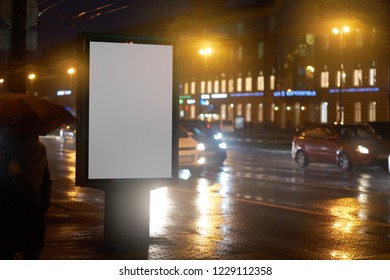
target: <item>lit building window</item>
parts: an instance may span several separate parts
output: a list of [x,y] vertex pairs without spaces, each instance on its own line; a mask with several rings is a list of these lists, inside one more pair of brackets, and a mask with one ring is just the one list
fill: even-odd
[[321,79],[320,84],[321,82],[321,88],[328,88],[329,86],[329,73],[328,69],[326,65],[324,65],[323,71],[321,73]]
[[252,91],[252,77],[246,77],[245,84],[245,90],[248,91]]
[[191,94],[195,94],[196,92],[196,83],[197,82],[193,81],[191,83]]
[[252,104],[248,103],[247,105],[246,103],[245,119],[247,122],[251,122],[252,120],[251,115],[252,117]]
[[213,91],[213,83],[210,79],[207,83],[207,93],[210,93],[210,95]]
[[375,86],[376,84],[376,64],[374,60],[371,64],[371,66],[369,72],[369,86]]
[[237,104],[237,112],[236,110],[237,116],[243,116],[242,111],[242,104]]
[[336,72],[336,86],[339,87],[343,87],[341,86],[345,85],[346,79],[346,73],[344,69],[344,67],[345,66],[341,65],[341,69]]
[[321,105],[320,119],[321,123],[327,123],[328,121],[328,103],[326,102],[322,102]]
[[275,75],[273,74],[271,75],[270,76],[270,90],[275,90]]
[[353,81],[353,85],[356,86],[362,86],[363,74],[363,70],[360,68],[358,68],[354,70]]
[[258,120],[259,122],[263,122],[264,119],[263,114],[264,114],[263,107],[263,103],[260,103],[258,106]]
[[202,94],[206,92],[206,82],[205,81],[201,81],[201,86],[200,90]]
[[354,105],[354,122],[361,122],[361,102],[356,102]]
[[264,91],[264,77],[262,71],[260,71],[259,76],[257,78],[257,90],[260,91]]
[[243,57],[243,48],[244,47],[240,46],[238,48],[238,55],[237,53],[238,57],[237,56],[238,60],[239,61],[241,62]]
[[363,47],[363,37],[359,28],[358,30],[357,28],[356,33],[356,46],[359,47]]
[[275,70],[274,68],[271,69],[270,82],[270,90],[275,90],[276,83]]
[[229,79],[228,86],[228,90],[229,92],[233,92],[234,90],[234,80],[233,79]]
[[226,110],[227,112],[226,107],[227,107],[226,104],[222,104],[220,108],[221,112],[220,111],[221,115],[221,120],[226,120],[226,115],[227,114]]
[[189,86],[188,82],[185,82],[184,85],[184,94],[187,95],[188,95],[189,91],[188,88],[189,90]]
[[258,45],[258,58],[260,59],[264,57],[264,42],[259,42]]
[[226,87],[226,79],[223,79],[221,82],[221,91],[222,93],[226,93],[227,92]]
[[369,106],[368,111],[369,115],[368,116],[368,121],[376,121],[376,102],[371,102],[367,105]]
[[219,93],[219,80],[215,80],[214,83],[214,93]]
[[237,91],[240,92],[242,91],[242,78],[240,77],[237,78],[237,83],[236,88],[237,86]]

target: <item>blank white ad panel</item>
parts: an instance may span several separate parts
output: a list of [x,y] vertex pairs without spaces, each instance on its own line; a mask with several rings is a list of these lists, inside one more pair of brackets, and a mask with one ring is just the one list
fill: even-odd
[[103,42],[90,42],[89,97],[89,167],[88,175],[89,179],[115,179],[172,178],[172,126],[173,64],[173,47],[168,45],[157,45]]

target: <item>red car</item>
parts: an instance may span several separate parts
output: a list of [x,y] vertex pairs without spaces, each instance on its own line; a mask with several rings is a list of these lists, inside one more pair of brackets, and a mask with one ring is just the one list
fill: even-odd
[[354,166],[381,165],[387,165],[388,157],[390,153],[390,143],[383,140],[373,131],[371,127],[366,124],[358,123],[356,124],[347,124],[341,125],[323,124],[313,125],[304,130],[298,135],[294,136],[292,144],[292,157],[300,167],[305,167],[311,162],[332,163],[336,164],[344,171],[350,170]]

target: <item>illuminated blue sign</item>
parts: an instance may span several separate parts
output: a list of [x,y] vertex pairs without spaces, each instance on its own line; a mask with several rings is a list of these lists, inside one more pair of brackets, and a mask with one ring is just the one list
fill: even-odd
[[241,93],[233,93],[229,95],[232,97],[249,97],[260,96],[264,96],[264,92],[245,92]]
[[275,91],[273,95],[275,97],[290,97],[297,96],[308,97],[312,97],[316,96],[316,91],[314,90],[289,90],[285,91],[283,90],[281,91]]
[[[343,88],[342,87],[341,92],[349,93],[358,92],[356,93],[373,92],[378,92],[381,90],[377,87],[372,87],[374,88],[367,87],[369,88]],[[336,88],[338,89],[329,89],[329,93],[338,93],[340,92],[340,88]]]

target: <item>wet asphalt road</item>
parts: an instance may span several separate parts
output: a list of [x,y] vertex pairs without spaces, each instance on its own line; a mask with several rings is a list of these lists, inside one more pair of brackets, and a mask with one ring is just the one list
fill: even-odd
[[[155,240],[172,245],[176,240],[180,239],[175,246],[180,255],[162,251],[152,244],[149,249],[149,259],[179,258],[190,259],[384,259],[390,258],[390,175],[380,167],[356,168],[347,174],[333,165],[313,164],[305,169],[300,169],[291,158],[288,148],[289,143],[261,143],[249,144],[236,139],[228,143],[230,147],[225,165],[220,168],[207,168],[200,178],[192,178],[187,171],[181,171],[179,185],[161,187],[151,192],[150,226],[150,236]],[[96,228],[102,226],[104,203],[104,193],[97,190],[74,186],[75,169],[74,165],[75,157],[74,145],[71,141],[64,143],[56,137],[47,137],[42,139],[48,148],[51,171],[54,183],[53,200],[66,206],[67,201],[79,201],[90,207],[90,214],[85,222]],[[51,219],[58,222],[48,231],[56,231],[62,218],[57,216]],[[87,236],[87,240],[92,240],[100,237]]]

